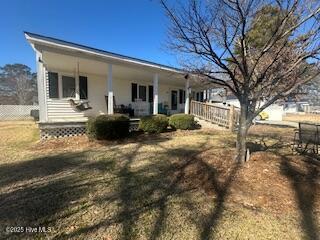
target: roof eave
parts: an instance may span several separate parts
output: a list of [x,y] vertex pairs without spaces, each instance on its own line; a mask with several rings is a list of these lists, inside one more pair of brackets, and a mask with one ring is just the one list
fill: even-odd
[[56,39],[50,41],[50,39],[42,39],[44,38],[49,38],[44,36],[38,35],[42,38],[34,36],[37,35],[28,32],[24,32],[25,37],[30,44],[35,50],[35,44],[61,48],[79,52],[87,54],[101,57],[109,60],[113,60],[120,61],[126,63],[136,64],[141,66],[153,68],[158,70],[162,70],[172,72],[180,74],[185,74],[186,72],[179,69],[173,68],[159,64],[124,56],[106,52],[106,51],[98,49],[93,49],[89,47],[70,42],[66,42],[62,40]]

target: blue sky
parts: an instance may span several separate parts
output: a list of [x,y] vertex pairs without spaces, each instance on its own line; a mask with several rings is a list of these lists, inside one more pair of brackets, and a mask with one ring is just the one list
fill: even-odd
[[74,0],[1,0],[0,29],[1,29],[0,46],[0,67],[7,63],[23,63],[35,70],[35,55],[31,47],[24,38],[23,31],[28,31],[86,45],[122,54],[172,66],[176,66],[176,57],[168,52],[164,46],[166,35],[166,30],[167,20],[165,15],[157,0]]

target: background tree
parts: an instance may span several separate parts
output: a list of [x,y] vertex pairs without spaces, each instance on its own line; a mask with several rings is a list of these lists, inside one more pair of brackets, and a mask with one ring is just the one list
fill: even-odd
[[0,91],[0,95],[10,97],[12,104],[17,104],[24,105],[33,104],[37,96],[36,74],[31,72],[31,70],[28,66],[21,64],[6,64],[4,67],[0,67]]
[[171,23],[169,30],[169,47],[180,54],[185,59],[184,68],[201,78],[205,78],[220,86],[227,87],[238,99],[240,103],[240,119],[237,140],[238,161],[245,161],[246,151],[246,138],[253,119],[263,110],[274,102],[298,94],[298,87],[319,75],[320,31],[319,15],[320,11],[320,2],[311,0],[306,1],[290,0],[263,1],[259,0],[214,0],[181,2],[171,6],[164,0],[160,1]]

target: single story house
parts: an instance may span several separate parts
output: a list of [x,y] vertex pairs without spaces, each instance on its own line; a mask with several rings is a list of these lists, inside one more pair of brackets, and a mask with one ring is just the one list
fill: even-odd
[[82,134],[85,130],[84,125],[90,116],[96,116],[100,114],[112,114],[120,110],[128,110],[131,116],[138,117],[145,115],[161,113],[173,114],[182,112],[189,113],[189,96],[197,96],[198,100],[204,91],[195,79],[187,77],[186,72],[179,69],[148,61],[114,53],[29,32],[25,32],[25,37],[34,50],[36,55],[39,108],[39,124],[42,138]]

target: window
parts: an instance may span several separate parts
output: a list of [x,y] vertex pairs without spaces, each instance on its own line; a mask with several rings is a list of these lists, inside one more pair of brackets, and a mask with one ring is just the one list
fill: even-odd
[[58,81],[58,73],[52,72],[48,72],[49,88],[49,98],[59,98]]
[[185,91],[181,89],[179,89],[179,104],[184,104],[185,98]]
[[[138,98],[145,102],[147,101],[147,87],[142,85],[139,85],[135,83],[132,83],[131,86],[131,99],[133,103],[137,98]],[[150,93],[150,85],[149,87],[149,95]],[[153,92],[153,87],[152,90]],[[150,99],[150,94],[149,97]],[[153,93],[152,94],[153,96]]]
[[132,85],[131,90],[131,99],[132,97],[131,101],[134,102],[135,102],[135,100],[137,97],[137,84],[135,83],[130,84]]
[[196,100],[195,93],[194,91],[191,91],[191,98],[192,100]]
[[74,77],[66,76],[62,76],[62,97],[65,98],[74,98],[75,96],[75,79]]
[[149,103],[153,102],[153,86],[149,86],[148,93],[149,94],[148,97]]
[[204,100],[204,92],[202,92],[204,91],[200,92],[200,102],[203,102]]
[[139,97],[142,101],[146,101],[146,86],[143,86],[139,85]]
[[173,110],[177,110],[177,105],[178,95],[177,97],[178,93],[178,92],[174,90],[172,91],[171,92],[171,109]]
[[85,76],[79,76],[79,85],[80,99],[88,99],[88,92],[87,77]]

